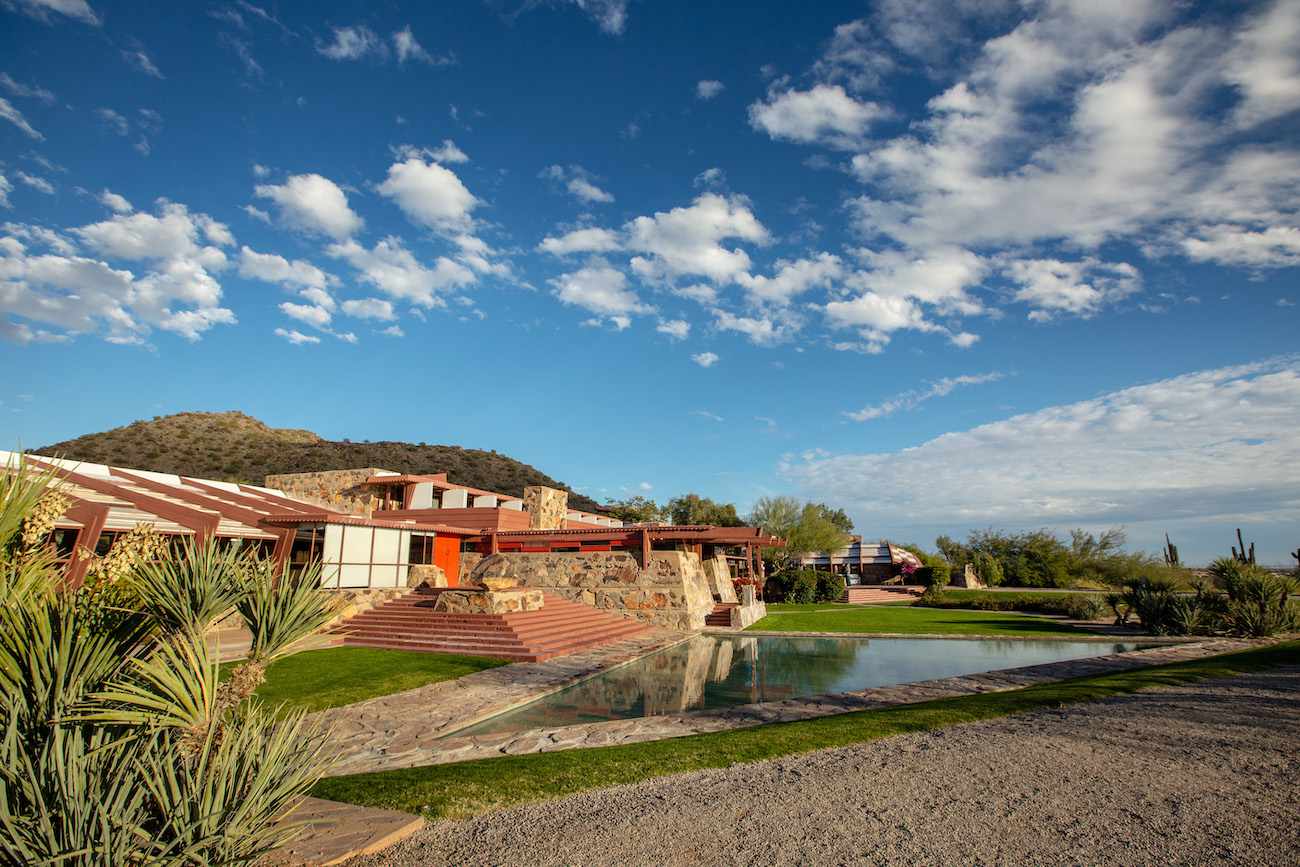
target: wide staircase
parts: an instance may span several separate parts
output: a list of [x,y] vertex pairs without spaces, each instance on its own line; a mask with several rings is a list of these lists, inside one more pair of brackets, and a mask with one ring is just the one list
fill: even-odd
[[330,631],[341,636],[346,645],[496,657],[517,661],[539,661],[638,635],[649,628],[647,624],[545,593],[544,607],[536,611],[499,614],[455,614],[435,610],[438,591],[422,588],[351,618]]
[[877,604],[912,600],[923,594],[923,588],[917,586],[895,585],[858,585],[847,587],[839,601],[850,604]]

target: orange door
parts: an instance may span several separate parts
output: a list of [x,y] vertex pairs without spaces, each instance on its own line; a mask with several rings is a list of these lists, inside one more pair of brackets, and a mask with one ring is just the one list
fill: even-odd
[[448,587],[458,587],[460,556],[460,538],[438,535],[434,541],[434,564],[440,567],[446,576]]

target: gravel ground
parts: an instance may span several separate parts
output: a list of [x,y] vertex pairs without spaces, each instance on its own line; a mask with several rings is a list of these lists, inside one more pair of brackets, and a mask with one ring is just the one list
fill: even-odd
[[437,823],[381,855],[357,864],[752,864],[756,863],[1097,864],[1300,864],[1300,667],[1118,698],[728,769],[690,773],[492,814],[467,821]]

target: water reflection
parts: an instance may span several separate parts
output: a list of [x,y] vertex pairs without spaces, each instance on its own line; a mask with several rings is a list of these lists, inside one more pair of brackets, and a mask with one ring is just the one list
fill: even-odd
[[1126,643],[1042,641],[879,639],[704,635],[606,673],[456,734],[473,734],[568,725],[607,720],[669,714],[855,690],[1126,651],[1137,645]]

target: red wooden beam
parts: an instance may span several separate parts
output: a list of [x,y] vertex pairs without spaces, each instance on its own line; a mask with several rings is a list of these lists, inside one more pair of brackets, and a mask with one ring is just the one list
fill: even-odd
[[92,555],[107,520],[110,508],[105,504],[92,502],[65,494],[73,503],[65,512],[68,517],[79,522],[83,525],[77,536],[76,543],[65,573],[66,586],[73,589],[81,586]]

